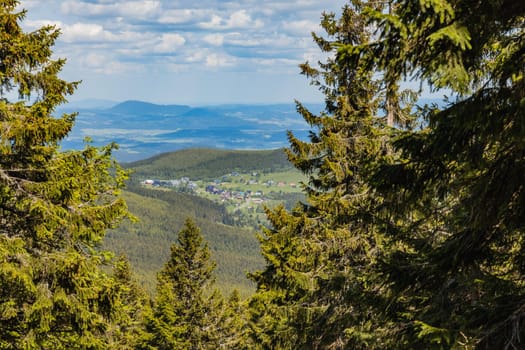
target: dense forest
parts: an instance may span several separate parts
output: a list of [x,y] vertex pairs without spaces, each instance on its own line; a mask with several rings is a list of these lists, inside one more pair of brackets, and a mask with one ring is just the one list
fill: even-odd
[[129,209],[138,220],[124,222],[117,228],[109,231],[104,240],[103,248],[111,251],[118,255],[124,255],[128,258],[138,282],[150,293],[155,293],[156,273],[163,265],[169,255],[169,247],[177,238],[177,233],[184,225],[186,218],[191,217],[200,229],[203,236],[209,244],[213,259],[218,264],[215,273],[218,288],[223,291],[230,292],[236,288],[243,297],[253,293],[253,283],[246,278],[246,273],[262,267],[263,260],[259,253],[259,246],[253,229],[229,225],[222,223],[229,220],[229,215],[224,211],[224,207],[198,197],[172,191],[163,191],[140,188],[132,188],[122,192]]
[[[193,218],[209,245],[211,257],[217,264],[214,274],[220,291],[229,294],[236,289],[243,298],[253,293],[254,283],[246,278],[246,272],[258,270],[264,265],[255,232],[264,224],[258,219],[264,216],[263,206],[272,207],[279,203],[291,208],[304,197],[299,187],[292,192],[282,191],[283,187],[265,185],[257,181],[258,186],[264,190],[264,203],[255,207],[248,199],[242,202],[247,203],[242,209],[239,201],[222,199],[217,195],[215,201],[202,195],[205,185],[222,186],[226,184],[247,191],[250,186],[247,179],[278,179],[283,173],[297,183],[302,176],[287,159],[283,149],[264,151],[238,151],[195,148],[166,153],[136,162],[124,164],[132,173],[122,194],[130,211],[137,220],[124,222],[118,227],[107,232],[103,244],[103,248],[128,258],[138,283],[151,293],[155,292],[156,274],[169,256],[169,247],[175,240],[187,217]],[[185,178],[200,183],[200,193],[185,186],[176,187],[171,185],[161,186],[142,185],[145,179],[160,179],[164,180]]]
[[219,177],[225,174],[224,170],[243,172],[248,170],[257,169],[262,172],[272,172],[281,169],[289,168],[290,164],[284,152],[280,149],[268,151],[230,151],[211,149],[189,149],[176,152],[161,154],[145,160],[124,164],[125,168],[132,169],[134,177],[138,178],[146,176],[165,178],[169,177],[174,178],[179,178],[185,176],[195,179],[210,178]]
[[[222,296],[216,285],[210,249],[199,228],[203,213],[188,211],[183,227],[166,227],[177,236],[162,267],[156,273],[156,289],[149,294],[136,283],[135,272],[126,257],[117,257],[102,247],[106,234],[128,219],[133,221],[132,209],[135,193],[123,193],[130,172],[113,161],[114,143],[98,149],[87,143],[83,150],[62,151],[60,145],[75,123],[75,114],[54,115],[56,110],[79,85],[59,78],[66,60],[53,58],[53,46],[61,31],[51,25],[26,33],[21,26],[26,11],[17,11],[17,0],[0,0],[0,349],[525,349],[525,239],[525,2],[513,0],[399,0],[383,1],[349,0],[339,15],[324,13],[320,24],[326,33],[312,35],[327,60],[316,65],[306,62],[299,69],[325,95],[325,110],[316,115],[297,101],[297,110],[312,127],[308,142],[289,134],[288,160],[308,178],[303,184],[305,199],[290,210],[282,206],[265,211],[270,224],[258,234],[263,267],[248,274],[256,289],[247,299],[235,292]],[[417,104],[425,91],[448,96],[437,105]],[[220,209],[209,206],[207,216],[222,216]],[[158,206],[169,206],[169,201],[152,198]],[[409,90],[409,80],[420,86]]]

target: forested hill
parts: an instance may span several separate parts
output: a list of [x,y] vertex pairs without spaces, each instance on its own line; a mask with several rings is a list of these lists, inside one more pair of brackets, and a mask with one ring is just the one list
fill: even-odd
[[160,105],[139,101],[130,100],[117,104],[108,110],[114,113],[119,113],[125,115],[141,115],[156,114],[177,115],[182,114],[191,110],[191,106],[181,105]]
[[135,187],[124,192],[124,197],[131,212],[138,218],[138,222],[133,223],[128,221],[124,222],[119,228],[111,231],[105,237],[105,247],[119,255],[125,255],[132,264],[134,271],[140,282],[149,292],[154,293],[157,273],[169,257],[170,247],[177,239],[177,233],[183,226],[186,218],[193,218],[201,230],[212,252],[212,259],[218,264],[215,273],[218,285],[224,292],[231,292],[234,288],[239,290],[245,296],[253,291],[253,286],[246,277],[246,273],[260,268],[264,264],[259,252],[259,246],[253,229],[230,226],[222,222],[228,220],[227,214],[222,207],[208,200],[194,196],[175,192],[140,188]]
[[[157,273],[168,258],[170,245],[176,241],[177,233],[183,226],[186,218],[192,218],[200,228],[212,252],[212,259],[218,264],[215,273],[218,286],[228,294],[236,287],[244,297],[253,292],[253,285],[246,277],[246,273],[262,268],[263,262],[254,228],[258,228],[263,217],[262,205],[274,206],[279,202],[293,206],[300,198],[300,188],[278,187],[277,183],[286,180],[297,183],[299,174],[289,162],[283,149],[260,151],[239,151],[212,149],[187,149],[168,153],[125,165],[133,174],[124,196],[131,212],[139,219],[138,223],[126,222],[117,229],[112,231],[106,236],[105,245],[109,250],[128,257],[140,281],[150,292],[154,291]],[[220,201],[220,196],[207,197],[204,188],[207,184],[214,183],[214,179],[222,179],[229,176],[229,185],[242,188],[246,192],[250,186],[262,186],[265,194],[264,202],[256,206],[247,198],[240,200],[231,199]],[[198,183],[198,188],[184,191],[171,186],[144,186],[139,183],[145,179],[168,180],[175,180],[188,177],[193,183]],[[274,186],[262,185],[263,179],[274,179]],[[248,185],[248,178],[258,179],[257,184]],[[238,177],[232,177],[231,173],[238,173]],[[242,178],[246,178],[246,182],[240,183]]]
[[126,168],[133,169],[134,177],[137,178],[154,177],[169,178],[177,178],[185,176],[195,179],[205,179],[222,176],[233,171],[241,172],[252,171],[256,170],[260,172],[273,172],[279,170],[291,169],[292,167],[285,154],[283,149],[256,151],[222,150],[217,149],[187,149],[168,153],[164,153],[145,160],[124,164]]

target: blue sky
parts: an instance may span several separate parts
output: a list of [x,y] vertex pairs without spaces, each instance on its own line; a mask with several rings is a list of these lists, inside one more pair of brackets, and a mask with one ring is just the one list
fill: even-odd
[[309,35],[313,31],[320,33],[319,23],[322,11],[339,12],[345,0],[270,0],[266,1],[250,0],[228,1],[216,0],[21,0],[21,7],[29,10],[23,25],[29,31],[46,24],[57,24],[63,33],[55,47],[56,56],[67,58],[68,62],[62,74],[66,80],[83,80],[77,92],[70,100],[103,99],[118,101],[137,99],[159,103],[191,104],[248,103],[271,103],[292,102],[295,98],[305,102],[323,102],[322,97],[306,78],[300,75],[298,65],[306,60],[314,62],[320,59],[320,53]]

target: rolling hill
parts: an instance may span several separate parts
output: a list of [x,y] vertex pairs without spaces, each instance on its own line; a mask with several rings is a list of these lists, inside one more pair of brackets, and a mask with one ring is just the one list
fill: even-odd
[[212,179],[234,171],[243,172],[253,171],[266,172],[289,169],[293,168],[286,157],[283,149],[254,151],[223,150],[217,149],[187,149],[174,152],[164,153],[145,160],[124,164],[125,167],[133,170],[133,176],[136,178],[158,177],[167,178],[178,178],[185,176],[195,179]]
[[[150,292],[154,291],[156,274],[168,258],[170,245],[176,241],[177,235],[187,217],[191,217],[196,221],[209,245],[212,252],[212,258],[217,262],[216,277],[218,286],[226,294],[237,288],[244,297],[253,292],[253,286],[246,276],[246,272],[255,271],[263,266],[263,260],[259,250],[259,244],[253,226],[233,226],[235,220],[223,204],[198,196],[177,192],[168,188],[145,187],[140,185],[138,179],[163,177],[176,179],[185,176],[195,179],[212,179],[234,171],[241,173],[265,172],[266,176],[271,176],[272,172],[278,174],[294,172],[282,149],[269,151],[231,151],[212,149],[188,149],[175,152],[162,154],[148,159],[126,164],[126,167],[134,171],[133,179],[124,194],[130,210],[139,220],[139,223],[124,222],[119,228],[108,233],[104,248],[128,257],[141,283]],[[290,198],[300,198],[292,193]],[[283,193],[283,203],[287,194]]]
[[140,101],[130,100],[115,105],[107,110],[111,112],[129,115],[152,115],[156,114],[173,115],[179,115],[188,112],[192,107],[185,105],[161,105]]

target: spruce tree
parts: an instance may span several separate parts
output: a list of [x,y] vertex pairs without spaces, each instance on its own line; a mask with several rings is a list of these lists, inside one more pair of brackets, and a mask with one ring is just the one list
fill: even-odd
[[[410,1],[351,2],[338,22],[325,15],[322,25],[336,40],[316,39],[322,49],[333,54],[320,70],[304,65],[303,70],[326,95],[326,112],[316,117],[299,105],[298,110],[314,128],[309,143],[291,137],[290,160],[311,178],[304,188],[309,200],[290,213],[281,208],[267,212],[272,226],[260,237],[267,268],[252,275],[258,290],[251,303],[253,337],[262,348],[285,348],[500,349],[523,348],[524,295],[523,244],[524,220],[523,161],[524,71],[525,67],[524,2],[509,1]],[[399,87],[402,79],[418,79],[433,91],[452,95],[441,104],[413,108]],[[367,28],[374,28],[374,35],[360,36]],[[377,108],[383,108],[385,118],[378,117]]]
[[388,318],[381,316],[387,306],[387,288],[376,268],[384,240],[384,223],[380,216],[382,199],[369,184],[374,168],[383,158],[392,157],[389,146],[390,130],[393,125],[404,127],[410,124],[410,99],[402,103],[401,96],[411,97],[410,93],[399,93],[396,80],[389,85],[384,85],[374,70],[375,65],[373,29],[368,22],[365,9],[369,6],[380,6],[377,11],[383,11],[382,4],[354,1],[344,7],[340,19],[333,14],[324,14],[321,23],[327,34],[327,39],[314,34],[314,39],[322,51],[329,54],[328,60],[316,68],[307,63],[301,66],[302,72],[324,93],[326,102],[325,110],[319,115],[314,115],[298,102],[297,110],[313,128],[309,141],[301,141],[289,133],[290,146],[288,157],[295,166],[310,178],[303,187],[308,199],[289,213],[283,207],[267,211],[271,228],[264,230],[261,240],[262,251],[267,263],[265,270],[252,274],[252,278],[257,284],[257,291],[251,302],[253,337],[262,348],[310,349],[335,348],[370,349],[387,347]]
[[389,16],[379,12],[370,15],[378,24],[381,40],[377,47],[379,66],[400,76],[416,77],[429,84],[432,90],[450,95],[442,106],[428,106],[417,113],[423,122],[423,129],[399,133],[395,146],[402,156],[380,167],[376,175],[377,187],[385,196],[385,204],[391,209],[393,250],[384,257],[386,275],[398,297],[396,301],[404,327],[396,332],[396,339],[421,348],[510,349],[524,348],[525,293],[524,284],[524,236],[525,199],[523,174],[524,170],[525,108],[524,100],[525,46],[525,4],[520,1],[399,1]]
[[188,219],[179,234],[177,243],[171,246],[171,257],[157,277],[158,283],[153,307],[150,313],[145,315],[145,333],[139,348],[164,350],[173,349],[219,349],[221,345],[220,323],[222,316],[223,301],[217,290],[213,289],[214,280],[212,274],[216,265],[210,261],[210,253],[208,247],[204,242],[199,229],[192,220]]
[[221,339],[220,344],[220,349],[230,349],[235,350],[252,349],[254,348],[254,344],[250,342],[249,336],[247,334],[248,330],[247,321],[247,309],[245,304],[242,300],[238,291],[234,290],[225,304],[221,315],[219,334]]
[[[263,254],[267,261],[266,269],[252,275],[259,288],[252,302],[254,336],[264,348],[280,347],[287,348],[519,348],[523,347],[523,234],[523,149],[524,7],[523,2],[507,1],[392,1],[383,3],[351,1],[338,22],[325,15],[322,25],[335,40],[316,39],[322,49],[334,55],[318,70],[304,64],[303,70],[326,95],[326,113],[315,117],[300,105],[298,110],[314,128],[309,143],[291,137],[290,161],[311,177],[305,188],[309,201],[290,213],[281,208],[268,213],[272,225],[261,238]],[[452,94],[443,107],[432,105],[412,110],[399,89],[401,79],[417,78],[434,90]],[[378,117],[377,107],[384,108],[385,121]],[[374,28],[374,35],[365,36],[366,28]],[[421,127],[409,128],[415,119]]]
[[140,339],[143,335],[143,316],[149,312],[150,304],[150,298],[146,293],[136,282],[131,270],[130,264],[126,257],[120,256],[114,265],[112,277],[114,280],[114,286],[110,293],[113,297],[112,301],[115,309],[115,311],[112,316],[112,327],[108,329],[109,347],[116,349],[134,349],[138,346]]
[[64,81],[58,76],[65,63],[63,59],[52,59],[52,47],[60,31],[49,25],[28,33],[23,31],[20,24],[26,11],[17,12],[18,0],[1,0],[0,5],[0,265],[0,349],[105,349],[109,347],[108,330],[112,327],[111,320],[116,311],[112,302],[113,280],[99,269],[109,256],[98,251],[97,247],[107,229],[115,226],[126,214],[126,205],[118,195],[126,175],[111,159],[112,145],[100,149],[89,146],[80,151],[61,151],[59,145],[73,127],[74,115],[53,116],[58,106],[66,101],[66,97],[74,92],[77,84]]

